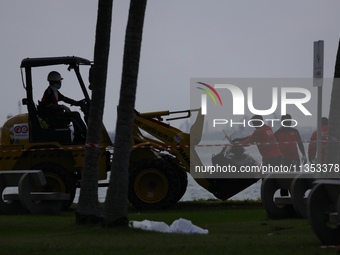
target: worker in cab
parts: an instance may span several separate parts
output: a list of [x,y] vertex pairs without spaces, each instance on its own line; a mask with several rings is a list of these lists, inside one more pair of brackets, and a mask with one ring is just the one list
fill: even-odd
[[[281,121],[282,125],[274,134],[275,137],[279,145],[280,150],[284,157],[283,160],[283,165],[291,167],[292,172],[295,169],[291,166],[299,167],[301,160],[303,164],[307,164],[307,159],[302,141],[300,135],[299,131],[291,126],[291,122],[292,118],[290,114],[286,114],[281,117]],[[300,155],[299,157],[298,147],[302,155],[300,162]]]
[[252,125],[256,130],[249,136],[243,138],[239,138],[233,139],[233,143],[238,143],[244,146],[248,146],[252,143],[256,143],[259,151],[262,157],[262,165],[267,166],[280,166],[283,162],[283,156],[276,141],[272,128],[267,125],[263,123],[263,117],[260,115],[253,116],[251,121]]
[[85,124],[82,120],[79,112],[71,111],[67,106],[58,104],[59,101],[62,101],[71,105],[79,106],[81,105],[80,101],[76,101],[65,96],[60,93],[59,90],[61,87],[63,79],[59,72],[52,71],[48,74],[47,78],[49,85],[45,91],[41,101],[45,109],[48,116],[70,121],[73,123],[74,131],[74,137],[73,141],[74,143],[78,142],[81,143],[85,142],[86,136],[86,131],[87,129]]

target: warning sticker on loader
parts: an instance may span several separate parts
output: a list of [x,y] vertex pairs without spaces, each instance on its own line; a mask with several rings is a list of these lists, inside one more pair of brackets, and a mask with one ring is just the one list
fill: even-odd
[[179,142],[184,138],[178,134],[176,134],[176,136],[174,138],[175,141],[179,143]]
[[25,124],[15,124],[13,128],[14,138],[15,139],[28,139],[29,137],[29,132],[28,123],[23,123]]

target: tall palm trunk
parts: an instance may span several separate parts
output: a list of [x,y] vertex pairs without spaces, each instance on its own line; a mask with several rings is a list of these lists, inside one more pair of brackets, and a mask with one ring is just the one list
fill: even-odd
[[[91,103],[88,121],[88,129],[87,133],[86,144],[100,144],[102,129],[103,112],[105,100],[105,93],[110,42],[112,11],[113,0],[99,0],[98,7],[94,56],[94,63],[93,78],[91,86],[92,88],[92,94]],[[79,201],[76,213],[76,222],[79,223],[93,222],[95,223],[100,221],[100,212],[98,204],[98,172],[99,148],[87,146],[85,150],[84,163]]]
[[128,194],[128,177],[129,157],[132,137],[134,114],[135,97],[137,84],[139,65],[143,28],[144,18],[147,0],[131,0],[130,4],[129,15],[126,31],[124,52],[122,77],[119,102],[114,151],[111,169],[111,176],[106,198],[104,209],[104,220],[108,226],[123,225],[128,225],[127,208]]
[[[337,53],[335,67],[333,85],[331,96],[330,111],[329,115],[328,130],[328,136],[331,138],[328,143],[326,149],[326,157],[325,161],[329,164],[339,164],[340,150],[340,145],[339,141],[335,142],[332,138],[340,139],[340,99],[339,101],[340,95],[340,39]],[[327,177],[333,177],[340,178],[339,173],[335,173],[329,174],[328,172]]]

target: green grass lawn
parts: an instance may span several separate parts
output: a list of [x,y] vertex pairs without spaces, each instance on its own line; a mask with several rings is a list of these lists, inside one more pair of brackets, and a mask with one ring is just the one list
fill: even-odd
[[15,216],[0,215],[0,254],[45,254],[93,254],[97,255],[104,254],[283,254],[287,255],[294,254],[337,254],[337,249],[323,249],[319,247],[321,243],[312,230],[307,220],[301,219],[277,220],[269,220],[260,202],[228,202],[206,201],[204,202],[182,202],[165,211],[137,211],[130,208],[129,220],[141,220],[163,221],[169,225],[175,220],[181,218],[191,220],[193,224],[209,230],[209,235],[190,235],[161,233],[128,228],[105,228],[98,225],[76,225],[74,211],[75,205],[69,210],[58,215],[40,216],[33,215]]

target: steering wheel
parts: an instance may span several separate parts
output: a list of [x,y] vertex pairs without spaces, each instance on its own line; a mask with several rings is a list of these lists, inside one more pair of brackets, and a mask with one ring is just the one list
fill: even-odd
[[88,111],[88,106],[89,106],[87,101],[85,97],[84,99],[80,100],[77,102],[79,107],[80,107],[82,112],[86,115],[87,115]]

